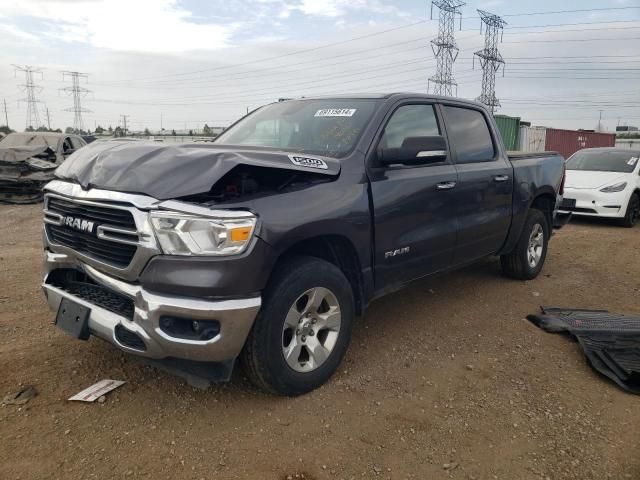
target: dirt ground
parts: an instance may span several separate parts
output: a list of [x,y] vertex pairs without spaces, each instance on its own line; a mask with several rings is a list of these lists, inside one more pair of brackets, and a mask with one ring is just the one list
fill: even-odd
[[[498,261],[487,261],[467,269],[428,280],[377,301],[356,324],[350,350],[338,373],[321,389],[299,398],[279,398],[256,391],[237,369],[232,382],[202,391],[121,353],[100,340],[78,341],[55,329],[40,289],[40,206],[0,206],[3,229],[0,250],[0,398],[26,384],[34,385],[40,393],[25,406],[0,406],[0,479],[178,478],[183,479],[512,479],[640,479],[640,399],[624,392],[589,369],[577,344],[562,336],[545,333],[523,319],[542,305],[605,308],[618,312],[639,314],[640,227],[630,230],[602,222],[575,222],[554,236],[543,275],[528,283],[501,278]],[[82,404],[65,399],[104,377],[128,382],[108,395],[105,403]]]

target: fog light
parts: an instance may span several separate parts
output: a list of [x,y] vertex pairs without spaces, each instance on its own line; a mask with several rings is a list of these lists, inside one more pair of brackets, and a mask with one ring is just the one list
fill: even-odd
[[206,341],[215,338],[220,332],[220,323],[216,320],[195,320],[171,316],[162,316],[159,323],[160,329],[166,334],[172,337],[181,339],[201,341]]

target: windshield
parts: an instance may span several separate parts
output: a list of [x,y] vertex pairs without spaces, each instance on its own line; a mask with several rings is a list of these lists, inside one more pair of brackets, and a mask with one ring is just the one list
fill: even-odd
[[50,146],[54,151],[58,141],[58,137],[48,137],[34,133],[24,133],[19,134],[11,134],[0,141],[0,147],[22,147],[26,146],[30,147],[41,146]]
[[339,157],[343,156],[352,150],[380,101],[372,99],[324,99],[322,100],[303,100],[289,101],[271,104],[261,108],[242,120],[219,136],[214,143],[226,145],[242,145],[272,148],[305,153]]
[[638,160],[638,154],[631,152],[591,150],[582,150],[577,152],[568,159],[566,166],[567,170],[595,171],[604,172],[612,172],[629,173],[633,172]]

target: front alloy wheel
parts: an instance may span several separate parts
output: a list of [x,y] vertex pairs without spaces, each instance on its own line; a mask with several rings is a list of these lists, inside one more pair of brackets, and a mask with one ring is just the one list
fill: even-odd
[[640,198],[636,192],[631,197],[628,205],[626,214],[622,221],[623,226],[629,228],[634,227],[640,217]]
[[280,394],[293,396],[309,392],[326,382],[339,366],[349,344],[352,321],[355,314],[353,292],[351,285],[341,270],[333,264],[318,258],[301,256],[289,259],[280,265],[263,294],[263,305],[243,349],[241,360],[250,379],[261,388]]
[[328,289],[321,287],[314,287],[301,295],[290,308],[284,323],[283,332],[283,354],[288,365],[297,372],[308,372],[314,370],[323,364],[332,352],[336,344],[339,335],[341,322],[341,313],[339,304],[335,295]]

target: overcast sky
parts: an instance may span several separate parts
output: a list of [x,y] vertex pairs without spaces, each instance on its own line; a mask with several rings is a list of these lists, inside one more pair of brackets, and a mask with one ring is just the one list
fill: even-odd
[[[93,91],[81,100],[92,112],[83,114],[86,127],[118,125],[121,114],[127,114],[133,129],[159,129],[161,121],[167,129],[201,128],[204,123],[224,127],[254,107],[285,97],[331,93],[404,91],[427,92],[427,78],[435,73],[435,63],[429,42],[437,34],[437,9],[430,21],[429,2],[409,0],[392,2],[385,0],[26,0],[0,0],[0,102],[6,97],[10,126],[21,130],[25,128],[26,108],[19,85],[24,82],[24,73],[15,72],[12,64],[37,66],[43,73],[34,77],[42,90],[38,92],[41,120],[46,120],[45,107],[49,109],[52,127],[73,126],[73,113],[63,111],[74,103],[61,89],[70,84],[60,71],[70,70],[88,73],[88,83],[81,85]],[[475,98],[480,94],[481,72],[472,54],[483,46],[477,7],[503,16],[507,22],[500,50],[506,61],[505,76],[498,74],[496,92],[503,106],[497,112],[517,116],[534,124],[566,128],[595,128],[600,110],[606,127],[613,130],[617,124],[640,125],[640,7],[640,0],[546,0],[530,1],[470,0],[462,9],[462,30],[455,33],[460,50],[454,69],[460,97]]]

